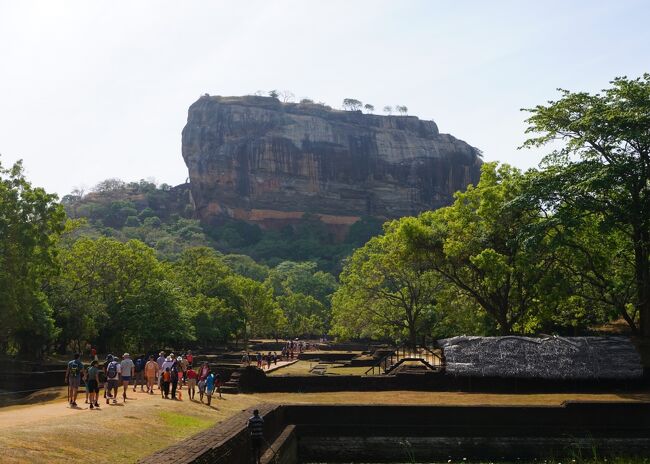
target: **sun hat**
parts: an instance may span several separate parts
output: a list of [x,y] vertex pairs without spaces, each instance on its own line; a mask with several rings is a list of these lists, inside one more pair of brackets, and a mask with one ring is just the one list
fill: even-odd
[[123,357],[129,357],[130,356],[129,353],[125,353],[124,352]]

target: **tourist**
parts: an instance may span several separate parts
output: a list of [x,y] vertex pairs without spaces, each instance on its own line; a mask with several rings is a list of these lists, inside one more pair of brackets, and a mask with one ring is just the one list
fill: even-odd
[[105,361],[102,366],[103,370],[104,378],[104,398],[106,399],[108,395],[109,397],[108,379],[106,374],[109,363],[112,361],[112,355],[108,354]]
[[84,368],[82,372],[82,382],[84,383],[85,393],[85,404],[89,404],[89,394],[88,381],[87,368],[85,365]]
[[154,356],[152,354],[146,364],[144,370],[145,375],[147,384],[147,393],[153,394],[153,390],[154,384],[157,380],[159,376],[159,367],[158,363],[154,360]]
[[91,346],[91,351],[90,349],[91,355],[91,359],[97,361],[98,361],[98,357],[96,348],[95,348]]
[[159,352],[159,356],[156,361],[157,361],[158,366],[157,383],[159,390],[161,389],[161,384],[160,377],[164,371],[163,364],[166,360],[164,351]]
[[256,356],[257,366],[258,368],[262,368],[262,356],[260,352],[258,352]]
[[135,367],[133,362],[130,358],[129,353],[123,353],[123,359],[120,365],[120,371],[123,388],[123,401],[125,402],[127,399],[127,390],[131,380],[134,374]]
[[113,404],[117,403],[117,397],[119,386],[119,375],[120,365],[117,361],[115,357],[109,355],[108,363],[106,366],[106,404],[109,404],[109,399],[112,398],[113,400]]
[[267,370],[271,368],[272,358],[272,353],[269,351],[266,357],[267,366]]
[[189,364],[188,360],[184,357],[179,356],[178,360],[179,360],[180,364],[180,368],[182,372],[182,381],[181,385],[186,382],[186,372],[189,366]]
[[160,376],[161,382],[161,396],[165,399],[169,399],[169,392],[171,379],[171,375],[170,368],[167,366]]
[[190,400],[194,401],[196,385],[198,375],[191,365],[189,365],[186,374],[187,383],[188,389],[188,393]]
[[194,362],[194,358],[191,350],[188,350],[188,351],[185,357],[188,363],[188,365],[194,365],[193,360]]
[[198,375],[198,386],[200,398],[200,401],[203,402],[203,397],[205,392],[206,380],[210,373],[210,369],[207,362],[203,362],[203,363]]
[[70,406],[77,407],[76,401],[81,380],[82,373],[84,368],[83,364],[80,360],[80,354],[75,352],[74,359],[68,363],[65,376],[65,381],[68,386],[68,402]]
[[217,373],[215,376],[215,387],[220,399],[222,399],[221,388],[222,384],[220,374]]
[[100,371],[98,367],[98,360],[93,360],[87,372],[87,389],[89,393],[90,409],[99,408],[98,399],[100,381],[99,376]]
[[209,372],[211,373],[207,376],[205,383],[205,385],[207,400],[207,405],[210,406],[211,402],[212,395],[214,391],[215,385],[215,377],[213,372]]
[[248,428],[250,433],[252,449],[254,458],[256,464],[261,464],[262,446],[264,435],[263,436],[264,421],[259,414],[259,410],[255,409],[253,412],[253,416],[248,420]]
[[248,351],[247,353],[246,351],[242,357],[242,358],[241,362],[247,366],[249,366],[251,361],[250,358]]
[[138,384],[140,384],[141,388],[141,392],[144,392],[145,378],[145,371],[144,373],[145,361],[144,356],[139,356],[136,360],[134,364],[134,368],[135,376],[133,391],[135,392]]
[[171,384],[171,398],[176,400],[176,392],[178,385],[180,369],[179,368],[179,363],[173,362],[170,369],[171,379],[170,378]]

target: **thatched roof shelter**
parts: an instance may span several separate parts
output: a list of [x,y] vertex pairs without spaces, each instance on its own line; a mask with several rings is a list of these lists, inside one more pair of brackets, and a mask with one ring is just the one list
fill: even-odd
[[461,376],[495,377],[559,379],[631,379],[643,377],[643,370],[640,356],[629,338],[615,336],[593,337],[525,337],[515,336],[493,337],[460,336],[438,341],[443,350],[446,360],[446,370],[449,374]]

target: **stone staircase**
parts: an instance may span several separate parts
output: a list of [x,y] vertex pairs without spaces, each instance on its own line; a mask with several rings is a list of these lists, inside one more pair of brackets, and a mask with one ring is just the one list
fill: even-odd
[[222,393],[226,393],[235,394],[239,393],[239,381],[241,374],[239,371],[234,371],[231,375],[230,379],[226,382],[225,382],[221,388]]

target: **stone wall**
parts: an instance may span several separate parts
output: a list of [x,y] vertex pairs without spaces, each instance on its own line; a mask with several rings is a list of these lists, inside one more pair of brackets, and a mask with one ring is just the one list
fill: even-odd
[[[281,405],[260,407],[265,423],[266,440],[269,445],[263,457],[263,463],[277,462],[287,464],[302,462],[407,462],[454,459],[524,459],[556,457],[574,454],[589,455],[595,451],[600,455],[629,455],[644,456],[650,454],[650,403],[569,403],[559,406],[544,407],[520,406],[420,406],[374,405]],[[250,412],[246,412],[143,460],[142,464],[246,463],[253,462],[245,424]]]

